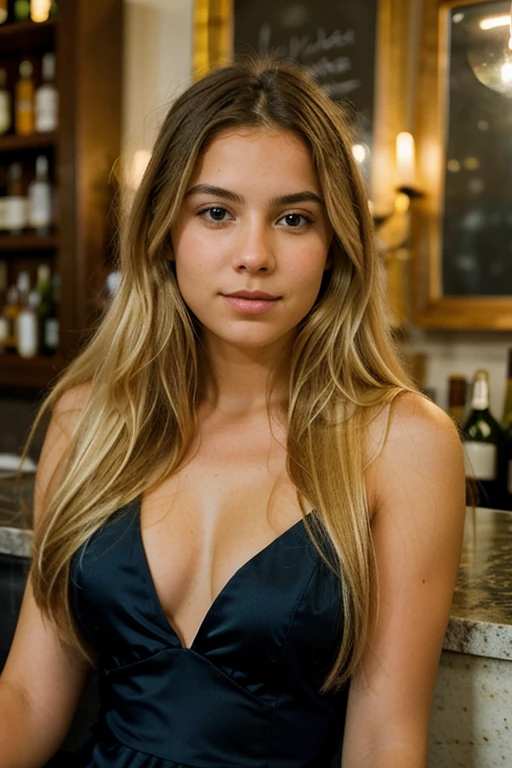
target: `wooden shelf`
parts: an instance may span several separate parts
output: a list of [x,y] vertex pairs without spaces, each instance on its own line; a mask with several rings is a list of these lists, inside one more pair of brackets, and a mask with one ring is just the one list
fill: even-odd
[[20,50],[24,50],[31,53],[40,53],[53,46],[54,31],[57,25],[57,19],[53,19],[43,23],[37,23],[30,21],[9,23],[0,25],[0,49],[2,56],[13,55],[18,55]]
[[22,389],[43,389],[59,374],[63,367],[63,362],[58,355],[47,357],[39,356],[28,360],[21,358],[15,354],[10,352],[0,355],[0,387],[13,390]]
[[19,236],[0,235],[0,253],[15,251],[29,251],[52,250],[56,249],[59,244],[59,235],[38,236],[34,234],[23,234]]
[[0,153],[10,151],[46,147],[50,148],[56,145],[57,141],[57,132],[47,132],[45,133],[36,133],[26,136],[19,136],[14,134],[6,135],[0,137]]

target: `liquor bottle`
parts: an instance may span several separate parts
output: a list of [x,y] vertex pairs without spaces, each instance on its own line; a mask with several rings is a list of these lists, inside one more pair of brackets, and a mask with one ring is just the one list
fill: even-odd
[[7,319],[3,313],[6,301],[7,285],[8,274],[7,271],[7,261],[0,261],[0,354],[5,353],[5,343],[9,334],[9,324]]
[[58,331],[59,329],[57,311],[57,306],[53,289],[49,265],[42,264],[38,266],[36,290],[40,298],[38,309],[39,341],[40,349],[41,353],[47,355],[54,354],[58,348],[59,335]]
[[5,24],[8,20],[8,0],[0,0],[0,24]]
[[36,158],[36,175],[34,180],[29,184],[28,191],[28,225],[35,230],[38,235],[45,235],[49,233],[51,228],[53,208],[52,203],[52,191],[48,176],[48,172],[49,164],[46,156],[41,155]]
[[8,290],[5,304],[2,313],[2,318],[5,323],[4,346],[4,350],[16,350],[17,345],[16,332],[16,320],[21,309],[19,302],[19,293],[16,285],[12,285]]
[[9,166],[8,171],[7,198],[4,202],[4,225],[11,235],[17,235],[21,234],[28,224],[28,200],[23,188],[23,170],[20,162],[14,162]]
[[14,5],[14,19],[17,21],[27,21],[30,17],[30,0],[15,0]]
[[477,501],[480,506],[495,508],[501,508],[503,494],[501,486],[500,467],[500,451],[502,456],[503,442],[503,434],[499,424],[490,412],[489,403],[489,378],[487,370],[477,370],[474,375],[472,393],[471,408],[463,427],[466,467],[466,477],[476,481],[477,491]]
[[17,80],[15,88],[15,130],[18,135],[29,135],[33,133],[35,128],[34,88],[33,73],[33,65],[27,58],[20,63],[19,70],[20,78]]
[[460,375],[451,375],[449,378],[448,401],[448,413],[459,427],[463,424],[466,401],[466,393],[467,385],[465,377]]
[[0,135],[4,135],[11,129],[12,117],[11,96],[7,88],[7,73],[4,68],[0,68]]
[[506,509],[512,510],[512,348],[508,348],[507,373],[507,381],[502,422],[502,426],[505,437],[506,486],[504,496]]
[[39,346],[38,316],[37,312],[40,300],[39,294],[35,291],[30,291],[28,295],[26,304],[19,313],[17,319],[17,332],[16,336],[17,344],[17,351],[20,357],[27,359],[33,358],[37,355]]
[[35,97],[35,128],[36,132],[47,132],[56,130],[58,123],[58,93],[55,83],[55,53],[49,52],[42,57],[42,70],[43,84],[36,90]]
[[30,0],[30,14],[32,21],[39,23],[46,21],[57,12],[57,4],[56,0]]

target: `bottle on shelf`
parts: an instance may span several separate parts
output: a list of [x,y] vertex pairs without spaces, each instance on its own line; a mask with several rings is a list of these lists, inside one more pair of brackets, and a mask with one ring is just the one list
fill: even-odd
[[7,73],[4,68],[0,68],[0,135],[4,135],[10,130],[12,122],[12,116],[11,95],[7,87]]
[[13,10],[14,8],[14,17],[15,21],[27,21],[30,17],[30,0],[15,0]]
[[40,23],[48,20],[52,16],[56,14],[58,9],[56,0],[30,0],[30,16],[32,21]]
[[465,451],[466,469],[466,477],[476,482],[477,490],[477,503],[481,506],[496,508],[500,508],[503,500],[502,485],[501,461],[503,454],[503,434],[500,426],[490,411],[489,376],[486,370],[480,369],[475,372],[473,381],[471,405],[469,414],[463,426],[463,435]]
[[4,350],[15,351],[17,347],[16,329],[16,321],[21,308],[19,302],[19,292],[16,285],[12,285],[8,290],[5,304],[3,309],[2,316],[5,323],[6,330],[4,338]]
[[17,332],[16,336],[17,342],[17,351],[20,357],[27,359],[33,358],[37,355],[39,348],[38,309],[40,298],[37,291],[29,291],[26,304],[20,311],[17,318]]
[[464,423],[464,417],[466,401],[467,382],[465,377],[457,374],[449,375],[448,386],[448,413],[459,427]]
[[17,279],[16,286],[18,290],[19,304],[21,310],[27,305],[28,300],[28,296],[31,288],[30,283],[30,275],[28,271],[22,270],[24,271],[19,272]]
[[0,24],[5,24],[8,20],[8,0],[0,0]]
[[47,132],[56,130],[58,123],[58,93],[55,83],[55,53],[49,52],[42,57],[42,70],[43,84],[35,91],[35,128],[36,132]]
[[40,298],[40,302],[38,308],[38,318],[40,350],[42,354],[49,355],[55,354],[58,350],[59,338],[59,325],[57,303],[49,266],[44,263],[38,266],[36,290]]
[[4,202],[4,227],[12,235],[20,235],[27,226],[28,222],[28,201],[27,197],[24,193],[23,182],[23,171],[21,163],[15,162],[8,167],[7,198]]
[[36,172],[35,179],[29,184],[28,191],[28,226],[33,229],[39,235],[46,235],[50,232],[52,224],[53,207],[52,200],[52,190],[48,175],[49,169],[48,157],[41,155],[36,158]]
[[512,511],[512,348],[509,348],[507,358],[507,379],[502,424],[505,440],[505,464],[506,484],[504,496],[505,498],[505,507]]
[[5,305],[8,281],[7,262],[3,261],[0,261],[0,354],[5,353],[5,344],[9,334],[9,324],[3,313]]
[[15,130],[18,135],[30,135],[34,132],[35,126],[35,99],[33,73],[33,65],[28,59],[24,59],[20,64],[19,69],[19,78],[16,83],[15,90]]

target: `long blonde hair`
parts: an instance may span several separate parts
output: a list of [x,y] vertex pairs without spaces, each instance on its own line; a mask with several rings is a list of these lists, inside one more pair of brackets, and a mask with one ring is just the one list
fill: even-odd
[[168,112],[124,230],[121,245],[121,283],[116,296],[88,346],[69,367],[43,406],[52,406],[69,389],[89,382],[91,388],[68,451],[62,481],[47,495],[44,518],[35,538],[32,580],[37,603],[70,642],[87,651],[73,623],[67,596],[71,557],[116,510],[180,467],[196,433],[196,409],[201,397],[202,373],[199,363],[197,325],[181,296],[169,263],[172,252],[170,232],[198,158],[208,141],[223,128],[261,126],[292,131],[309,146],[334,232],[328,272],[316,303],[298,329],[292,355],[286,417],[288,466],[303,512],[312,506],[321,512],[322,526],[335,554],[332,565],[340,575],[344,605],[344,626],[338,658],[323,686],[325,690],[341,685],[357,668],[369,637],[376,608],[377,589],[365,481],[367,460],[365,440],[370,423],[399,392],[413,388],[399,361],[391,341],[386,317],[382,269],[375,245],[366,197],[351,151],[350,132],[342,110],[294,63],[255,59],[215,70],[180,96]]

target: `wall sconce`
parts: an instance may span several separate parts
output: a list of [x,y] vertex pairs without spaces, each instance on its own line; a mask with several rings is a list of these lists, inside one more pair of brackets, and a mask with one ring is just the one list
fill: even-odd
[[482,33],[477,40],[468,47],[468,60],[472,70],[479,81],[487,87],[508,97],[512,97],[512,6],[509,15],[501,15],[489,16],[481,20],[478,26]]
[[405,131],[397,134],[396,143],[396,184],[394,190],[393,209],[386,213],[373,215],[377,240],[382,250],[389,251],[404,247],[409,240],[410,220],[410,210],[411,200],[423,196],[415,184],[415,147],[413,135]]
[[393,200],[391,210],[382,214],[374,212],[373,217],[378,248],[383,255],[388,286],[392,326],[399,333],[403,332],[409,317],[409,282],[408,267],[410,259],[409,243],[410,235],[410,213],[411,201],[422,196],[422,192],[416,188],[415,148],[414,139],[410,133],[400,132],[396,139],[395,176],[396,181],[393,190]]

